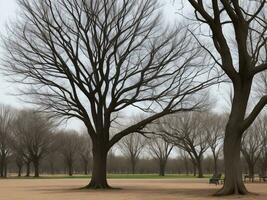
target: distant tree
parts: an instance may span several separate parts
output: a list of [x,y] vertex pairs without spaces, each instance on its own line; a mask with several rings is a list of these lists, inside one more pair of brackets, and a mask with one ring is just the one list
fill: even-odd
[[184,166],[186,175],[189,175],[189,165],[190,159],[188,155],[187,156],[187,152],[181,149],[179,149],[179,155],[183,162],[184,162]]
[[82,165],[84,170],[84,174],[87,175],[88,173],[89,165],[90,159],[91,161],[92,151],[92,143],[90,137],[87,133],[83,133],[80,137],[80,144],[79,153]]
[[[55,126],[53,121],[46,115],[41,113],[34,110],[23,110],[18,113],[14,125],[14,136],[15,144],[23,151],[23,155],[26,161],[27,169],[28,171],[29,169],[30,162],[32,162],[34,167],[34,176],[39,178],[39,168],[40,162],[49,152],[51,146],[54,140],[53,133],[54,135],[54,130]],[[26,175],[29,175],[29,170]]]
[[208,135],[203,125],[203,121],[201,117],[202,113],[192,112],[182,113],[177,115],[173,115],[163,118],[160,124],[160,134],[168,141],[187,152],[192,160],[193,164],[197,169],[199,178],[203,178],[202,162],[204,154],[207,150],[209,148],[208,143]]
[[225,122],[225,117],[222,115],[217,115],[213,113],[208,113],[204,118],[203,125],[205,130],[207,134],[207,139],[208,145],[212,153],[214,162],[214,168],[213,166],[214,172],[212,173],[217,174],[218,174],[218,161],[221,151],[222,151],[224,134]]
[[69,131],[62,131],[57,134],[57,142],[59,146],[59,149],[58,149],[62,156],[65,164],[68,170],[68,175],[71,176],[73,175],[74,165],[78,159],[81,146],[80,140],[80,136],[76,131],[72,130],[67,130]]
[[158,136],[151,136],[150,140],[148,140],[148,148],[151,156],[158,162],[159,166],[159,176],[165,176],[165,171],[167,162],[170,154],[174,146],[170,142],[166,141],[162,138]]
[[123,154],[130,162],[131,166],[132,174],[135,174],[136,166],[138,161],[140,157],[140,155],[146,144],[146,140],[145,137],[138,133],[133,133],[135,134],[131,134],[123,138],[118,144],[120,150]]
[[[19,6],[22,11],[15,23],[9,27],[9,33],[5,40],[6,58],[3,65],[7,74],[12,75],[16,82],[24,83],[23,94],[34,97],[33,103],[41,106],[43,110],[51,112],[57,117],[71,118],[75,117],[83,121],[91,138],[93,147],[93,164],[92,179],[86,188],[109,188],[106,178],[107,155],[110,148],[125,136],[134,132],[138,132],[151,122],[165,115],[176,112],[195,109],[201,106],[203,101],[194,93],[207,87],[217,81],[206,74],[206,64],[208,60],[200,46],[196,44],[187,29],[177,25],[167,28],[162,22],[157,0],[127,0],[123,1],[111,0],[95,0],[89,1],[81,0],[59,0],[55,1],[47,0],[38,1],[26,0],[19,0]],[[143,113],[149,113],[145,118],[113,134],[109,130],[121,120],[121,113],[129,109]],[[199,82],[200,78],[205,81]]]
[[242,142],[242,146],[241,151],[248,166],[249,176],[252,177],[252,181],[254,181],[255,166],[261,154],[262,144],[262,142],[261,133],[258,133],[258,128],[256,124],[253,124],[245,133],[243,136]]
[[7,175],[7,160],[8,158],[11,154],[12,131],[12,129],[14,121],[14,111],[9,107],[4,105],[0,105],[0,177],[6,177]]

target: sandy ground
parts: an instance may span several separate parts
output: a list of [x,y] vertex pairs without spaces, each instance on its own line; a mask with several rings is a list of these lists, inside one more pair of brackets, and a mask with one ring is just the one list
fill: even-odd
[[109,183],[114,187],[123,188],[106,191],[78,190],[80,189],[78,188],[87,184],[88,180],[84,179],[37,179],[39,180],[26,179],[16,180],[0,180],[0,200],[188,200],[195,199],[193,200],[234,199],[259,200],[267,200],[267,183],[253,183],[247,184],[248,191],[255,193],[247,196],[223,197],[213,197],[212,194],[222,186],[208,185],[206,179],[199,180],[195,179],[159,180],[123,180],[119,179],[115,180],[110,180]]

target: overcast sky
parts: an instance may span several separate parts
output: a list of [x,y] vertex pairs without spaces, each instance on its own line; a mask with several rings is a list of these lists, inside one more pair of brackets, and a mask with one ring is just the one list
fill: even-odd
[[[27,106],[23,102],[19,101],[18,98],[13,95],[10,94],[15,92],[15,85],[12,83],[7,82],[7,78],[2,76],[4,75],[0,75],[0,103],[5,104],[11,105],[20,108]],[[3,34],[8,34],[5,30],[5,26],[10,20],[14,19],[19,8],[18,7],[16,3],[16,0],[0,0],[0,32]],[[177,11],[173,5],[172,4],[168,4],[164,7],[165,9],[165,15],[170,21],[180,17],[176,12]],[[217,110],[219,111],[224,109],[225,101],[222,97],[223,89],[218,89],[220,88],[216,87],[212,89],[212,93],[216,93],[217,94],[212,96],[218,96],[219,102],[216,109]],[[69,123],[68,127],[71,128],[77,129],[82,125],[76,121]]]

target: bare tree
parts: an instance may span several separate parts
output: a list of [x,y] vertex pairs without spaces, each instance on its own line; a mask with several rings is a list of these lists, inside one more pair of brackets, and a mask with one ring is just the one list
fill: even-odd
[[84,134],[80,136],[80,144],[79,153],[82,165],[84,170],[84,174],[87,175],[88,173],[89,163],[91,159],[92,151],[92,145],[89,135],[86,133],[84,133]]
[[[126,135],[140,130],[146,125],[156,119],[170,113],[198,108],[201,104],[194,92],[207,88],[215,79],[206,77],[206,69],[202,61],[207,60],[203,52],[193,40],[186,28],[179,27],[172,30],[162,26],[157,0],[127,0],[123,1],[111,0],[94,0],[90,1],[82,0],[60,0],[56,1],[44,0],[40,1],[24,0],[19,0],[22,13],[16,24],[9,26],[10,33],[5,40],[6,58],[3,64],[5,71],[18,82],[24,83],[29,87],[23,87],[24,94],[34,97],[33,102],[40,106],[47,111],[51,111],[57,116],[68,118],[75,117],[83,121],[92,140],[93,148],[93,167],[92,178],[87,188],[109,188],[106,178],[106,166],[107,154],[110,148]],[[110,127],[115,125],[120,119],[121,113],[130,109],[139,112],[151,113],[147,117],[112,135],[110,133]],[[198,76],[208,81],[201,82],[197,81]]]
[[203,120],[201,120],[201,113],[191,112],[184,113],[177,115],[172,115],[167,117],[163,119],[160,125],[161,126],[160,130],[163,137],[178,147],[182,149],[188,153],[192,161],[194,166],[198,169],[198,177],[203,178],[202,162],[204,154],[207,150],[209,148],[208,143],[208,135],[204,128],[203,124]]
[[165,176],[165,170],[168,159],[169,156],[174,146],[170,142],[166,141],[162,138],[154,135],[155,136],[151,136],[150,140],[148,142],[148,148],[153,158],[158,161],[159,167],[159,175],[161,176]]
[[14,113],[10,107],[2,105],[0,105],[0,177],[6,177],[7,173],[6,173],[7,165],[7,161],[8,157],[11,155],[11,151],[12,133],[12,125],[14,121]]
[[190,158],[189,157],[187,154],[187,152],[182,149],[179,149],[179,155],[182,159],[184,163],[184,166],[186,175],[189,175],[189,162]]
[[242,146],[241,151],[247,163],[249,172],[249,176],[252,177],[252,181],[254,181],[254,176],[255,166],[260,156],[262,147],[262,143],[261,132],[257,132],[259,131],[263,131],[257,126],[257,122],[251,126],[245,133],[243,136],[242,142]]
[[53,121],[49,117],[34,110],[23,110],[19,112],[14,124],[14,136],[15,144],[19,147],[22,152],[23,150],[23,155],[26,160],[27,170],[27,175],[29,175],[29,167],[31,161],[34,167],[34,176],[39,178],[39,168],[40,162],[49,152],[51,146],[53,142],[53,134],[55,126]]
[[137,163],[140,157],[140,155],[145,146],[146,142],[146,141],[145,137],[138,133],[133,133],[123,138],[118,144],[120,151],[127,157],[130,162],[131,166],[132,174],[135,174],[135,171]]
[[258,74],[267,69],[267,59],[266,54],[267,50],[266,29],[267,25],[266,14],[267,5],[265,0],[252,1],[248,0],[241,1],[217,0],[208,1],[196,0],[188,0],[194,10],[195,17],[197,22],[196,26],[200,27],[200,31],[208,28],[209,34],[201,33],[194,33],[200,43],[201,35],[205,37],[205,42],[209,36],[211,42],[213,42],[215,50],[203,44],[203,48],[207,50],[214,59],[217,64],[225,73],[231,82],[233,89],[233,96],[230,114],[226,127],[224,145],[225,177],[224,187],[216,195],[244,194],[248,193],[243,183],[240,164],[240,155],[242,135],[245,131],[253,122],[267,102],[267,96],[264,94],[250,111],[248,104],[250,96],[254,77]]
[[64,162],[68,170],[68,175],[71,176],[73,175],[74,164],[75,164],[77,160],[80,155],[79,154],[81,146],[80,141],[80,136],[77,132],[73,130],[68,130],[70,131],[61,131],[61,132],[57,134],[57,143],[60,145],[58,151],[59,149],[59,151],[63,157]]
[[204,128],[207,133],[207,141],[212,153],[214,162],[214,174],[218,174],[218,160],[222,149],[223,141],[223,137],[225,125],[225,116],[221,115],[217,115],[213,113],[209,113],[204,117],[203,126],[204,124]]

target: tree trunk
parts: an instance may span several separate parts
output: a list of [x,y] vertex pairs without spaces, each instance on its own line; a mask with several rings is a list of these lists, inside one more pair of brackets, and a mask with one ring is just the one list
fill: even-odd
[[8,169],[8,165],[7,167],[8,164],[6,160],[5,159],[4,172],[4,177],[7,177]]
[[133,174],[135,174],[136,162],[132,159],[131,163],[132,173]]
[[51,161],[50,164],[50,172],[53,176],[55,174],[54,165],[53,161]]
[[225,182],[223,188],[216,193],[215,195],[219,195],[242,194],[246,194],[248,193],[246,189],[242,179],[242,175],[240,163],[240,158],[241,142],[242,136],[241,134],[232,132],[231,134],[227,133],[228,137],[225,137],[224,146],[224,150],[225,172]]
[[26,165],[26,177],[29,177],[30,175],[30,162],[27,162]]
[[36,160],[35,159],[33,163],[34,167],[34,177],[39,177],[39,160],[37,159]]
[[193,165],[193,176],[196,176],[196,166],[194,162]]
[[214,166],[214,172],[213,172],[216,176],[218,173],[218,163],[217,165],[218,161],[218,157],[216,156],[216,152],[213,152]]
[[22,167],[21,165],[18,165],[18,177],[21,177]]
[[249,177],[251,177],[252,178],[252,182],[254,182],[254,164],[250,162],[248,164],[249,173]]
[[93,162],[92,177],[90,183],[84,188],[93,189],[106,189],[110,188],[110,187],[107,182],[107,155],[108,151],[104,150],[106,149],[102,144],[101,146],[100,143],[97,145],[93,144]]
[[164,161],[160,161],[159,168],[159,176],[165,176],[165,174],[166,162]]
[[68,175],[71,176],[73,175],[73,164],[74,163],[70,162],[68,164]]
[[84,162],[84,174],[87,175],[88,175],[88,161],[86,159]]
[[196,166],[198,170],[198,178],[203,178],[204,176],[203,175],[202,162],[200,158],[199,161],[198,159],[196,164],[198,164]]
[[0,177],[5,177],[5,155],[1,155],[0,166]]

